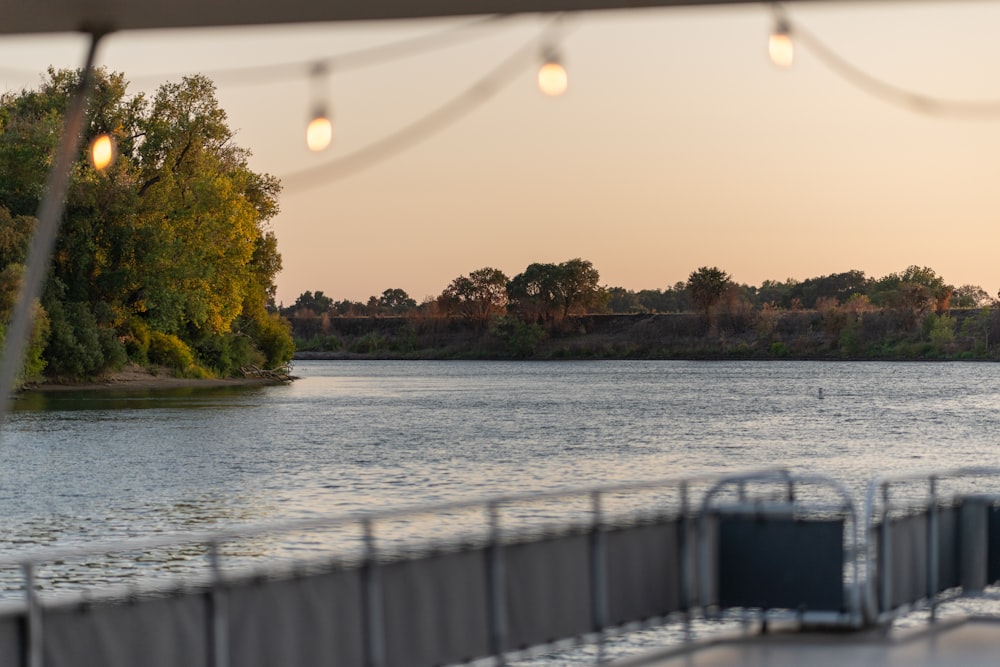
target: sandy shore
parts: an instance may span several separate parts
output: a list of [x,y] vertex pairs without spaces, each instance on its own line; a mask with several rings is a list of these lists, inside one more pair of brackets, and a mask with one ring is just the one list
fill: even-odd
[[88,382],[63,383],[48,382],[28,384],[22,391],[71,391],[116,389],[129,390],[147,390],[185,388],[201,388],[281,384],[276,380],[267,378],[249,377],[243,378],[205,379],[180,378],[172,376],[168,370],[160,368],[157,372],[138,366],[130,366],[120,371],[107,374]]

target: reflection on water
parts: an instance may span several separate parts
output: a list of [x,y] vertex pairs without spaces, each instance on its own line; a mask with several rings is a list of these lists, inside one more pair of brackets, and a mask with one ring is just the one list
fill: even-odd
[[[0,446],[0,510],[5,520],[0,545],[8,552],[46,545],[71,545],[291,517],[297,518],[517,492],[776,466],[829,474],[843,481],[860,498],[865,480],[880,472],[972,465],[1000,465],[995,450],[1000,389],[994,364],[754,362],[566,362],[561,363],[367,362],[299,362],[294,369],[300,380],[287,386],[169,390],[36,393],[19,398]],[[197,550],[110,557],[110,564],[65,564],[42,579],[45,587],[76,586],[117,576],[140,577],[153,570],[182,574],[204,566],[203,554]],[[346,558],[358,545],[357,529],[269,538],[226,546],[228,562],[245,563],[264,558],[286,560],[336,552]],[[472,532],[481,528],[482,516],[439,522],[416,518],[378,536],[385,544],[409,534],[435,539],[460,524]],[[512,508],[506,517],[512,526],[559,520],[575,508],[551,506]]]

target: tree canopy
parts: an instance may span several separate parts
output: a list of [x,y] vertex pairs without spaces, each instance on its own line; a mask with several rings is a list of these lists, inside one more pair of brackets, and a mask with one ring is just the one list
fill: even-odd
[[[197,75],[163,85],[150,97],[128,94],[125,75],[97,69],[95,90],[85,130],[84,145],[101,132],[111,133],[118,145],[119,160],[104,173],[95,172],[80,154],[72,173],[65,211],[42,303],[51,323],[44,356],[48,375],[83,377],[123,363],[127,356],[138,362],[186,360],[185,354],[160,354],[165,339],[173,349],[186,348],[192,364],[177,371],[227,374],[244,364],[280,365],[292,357],[291,339],[286,326],[266,308],[275,291],[274,278],[282,266],[276,239],[267,222],[278,212],[279,182],[273,177],[248,168],[249,151],[237,145],[209,78]],[[62,113],[81,73],[51,70],[38,89],[3,94],[0,104],[0,271],[20,263],[58,137]]]

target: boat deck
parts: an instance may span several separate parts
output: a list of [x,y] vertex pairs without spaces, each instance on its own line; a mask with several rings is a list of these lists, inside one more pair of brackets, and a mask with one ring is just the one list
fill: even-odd
[[1000,663],[1000,619],[975,617],[956,621],[940,622],[904,633],[895,632],[888,635],[880,631],[824,633],[806,632],[779,632],[719,640],[695,646],[632,658],[614,663],[616,667],[841,667],[991,667]]

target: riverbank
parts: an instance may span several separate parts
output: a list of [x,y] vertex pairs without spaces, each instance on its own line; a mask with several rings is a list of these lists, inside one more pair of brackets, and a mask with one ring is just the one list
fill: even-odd
[[994,361],[1000,357],[1000,310],[954,310],[942,315],[931,313],[918,317],[912,313],[884,310],[853,314],[836,311],[773,311],[729,313],[708,319],[696,313],[613,315],[590,315],[530,324],[511,317],[499,317],[485,323],[456,318],[370,317],[303,317],[290,320],[297,347],[295,359],[355,360],[362,359],[491,360],[497,359],[552,360],[575,359],[747,360],[943,360]]
[[104,374],[90,381],[72,382],[51,382],[31,383],[24,386],[21,391],[30,392],[50,392],[118,389],[137,390],[157,390],[246,386],[281,384],[281,380],[269,377],[207,378],[185,378],[173,376],[167,368],[147,368],[135,365],[131,365],[119,371]]

